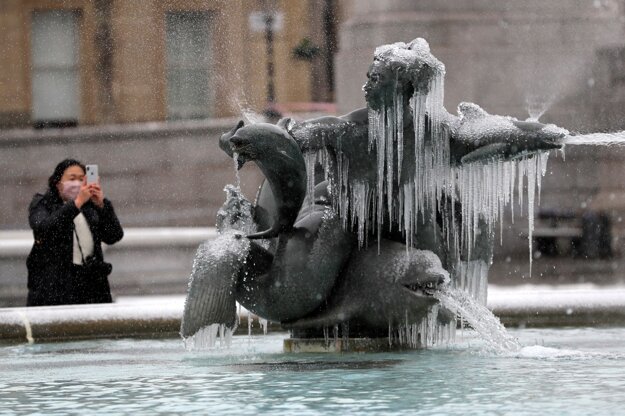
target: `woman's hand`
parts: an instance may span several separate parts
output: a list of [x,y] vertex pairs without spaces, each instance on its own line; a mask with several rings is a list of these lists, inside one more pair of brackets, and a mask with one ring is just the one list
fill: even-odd
[[104,194],[101,188],[100,184],[100,180],[99,177],[97,183],[92,184],[88,185],[88,186],[90,193],[92,202],[99,208],[103,208],[104,204]]
[[84,177],[78,195],[74,201],[76,207],[80,209],[92,196],[90,188],[91,185],[87,185],[86,178],[87,177]]

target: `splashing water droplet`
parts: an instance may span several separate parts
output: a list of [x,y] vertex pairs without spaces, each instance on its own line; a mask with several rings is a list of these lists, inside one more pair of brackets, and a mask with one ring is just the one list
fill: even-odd
[[445,291],[437,292],[434,296],[440,300],[443,306],[456,313],[475,330],[486,343],[489,349],[497,353],[516,352],[521,349],[520,343],[508,333],[497,317],[483,305],[477,302],[470,296],[466,292],[455,289],[450,289]]
[[236,181],[235,184],[236,189],[240,191],[240,183],[241,185],[239,170],[239,154],[236,152],[233,153],[234,168]]
[[568,136],[561,141],[565,145],[589,145],[612,146],[618,145],[625,146],[625,131],[619,131],[621,132],[605,133],[591,133],[582,135]]

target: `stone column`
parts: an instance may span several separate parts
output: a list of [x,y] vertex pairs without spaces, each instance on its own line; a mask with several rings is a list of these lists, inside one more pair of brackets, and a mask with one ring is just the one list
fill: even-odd
[[95,26],[94,47],[96,55],[97,66],[95,72],[96,78],[98,82],[98,91],[97,98],[100,116],[100,121],[104,123],[111,123],[116,121],[115,112],[115,104],[113,94],[113,67],[114,45],[112,33],[112,0],[97,0],[94,2],[95,10]]

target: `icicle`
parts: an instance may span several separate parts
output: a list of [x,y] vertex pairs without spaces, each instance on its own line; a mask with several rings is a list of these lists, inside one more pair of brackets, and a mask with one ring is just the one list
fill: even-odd
[[515,162],[511,161],[509,161],[508,163],[507,161],[509,171],[510,173],[510,181],[509,185],[510,187],[509,191],[510,195],[510,203],[512,219],[512,222],[514,222],[514,190],[515,182],[517,179],[517,171]]
[[341,325],[342,339],[343,343],[342,348],[345,350],[349,350],[349,322],[343,322]]
[[359,247],[366,245],[366,237],[369,231],[367,226],[369,222],[369,208],[371,201],[369,186],[367,182],[356,182],[351,185],[351,191],[349,207],[350,207],[351,227],[357,229],[357,232]]
[[[503,242],[503,215],[508,204],[514,218],[515,191],[522,215],[526,190],[530,228],[534,223],[533,210],[536,188],[540,199],[541,179],[546,172],[547,156],[537,155],[533,158],[508,161],[494,160],[451,168],[450,155],[450,134],[444,121],[444,66],[433,66],[435,74],[416,87],[412,97],[404,97],[399,78],[396,78],[392,97],[377,110],[369,109],[369,149],[376,154],[377,179],[376,183],[350,182],[342,155],[337,156],[339,209],[344,225],[357,231],[359,246],[367,245],[367,234],[377,231],[378,251],[383,228],[397,225],[404,235],[407,248],[413,247],[419,221],[436,223],[437,214],[442,214],[442,229],[447,247],[458,259],[462,257],[467,261],[457,266],[454,279],[460,279],[460,286],[481,302],[485,302],[488,264],[482,259],[472,257],[477,239],[494,237],[499,225],[499,241]],[[413,343],[416,338],[424,345],[434,342],[450,330],[434,327],[426,322],[418,323],[404,322],[392,331],[389,326],[389,343],[396,335],[401,342]],[[414,140],[414,178],[401,178],[405,155],[403,147],[407,140]],[[409,100],[415,137],[404,137],[404,100]],[[456,217],[460,217],[460,229],[456,230]],[[460,212],[456,213],[456,203],[461,204]]]
[[369,145],[375,144],[377,155],[377,194],[376,215],[375,215],[377,226],[378,248],[378,254],[380,249],[381,235],[384,211],[385,170],[386,152],[386,120],[387,106],[383,106],[382,110],[378,111],[370,109],[369,114],[370,123],[369,128]]
[[396,141],[395,118],[395,109],[393,105],[389,107],[386,107],[385,116],[386,137],[385,138],[386,149],[383,164],[383,171],[385,171],[385,182],[387,203],[386,207],[388,212],[389,225],[389,230],[391,229],[393,221],[393,214],[394,164],[395,145]]
[[240,191],[240,179],[238,161],[239,155],[237,152],[233,152],[233,154],[234,168],[236,181],[235,186],[237,191]]
[[259,323],[263,331],[263,335],[267,335],[268,331],[268,322],[266,319],[260,318],[259,319]]
[[404,99],[401,87],[400,85],[399,89],[396,85],[396,91],[394,103],[395,121],[395,128],[397,140],[397,183],[399,184],[401,180],[401,174],[403,158],[403,148],[404,144],[403,135],[404,125],[403,127],[404,115]]
[[406,310],[404,319],[400,322],[394,325],[390,320],[388,324],[388,342],[390,347],[396,344],[403,347],[412,348],[427,348],[437,344],[448,343],[455,339],[455,332],[456,322],[454,321],[448,324],[443,324],[439,323],[438,318],[440,307],[436,305],[429,309],[426,316],[417,322],[411,322],[409,315],[409,311]]
[[534,218],[534,209],[535,185],[537,180],[536,163],[537,157],[532,159],[527,160],[528,196],[528,232],[529,254],[529,272],[530,278],[532,274],[533,252],[533,240]]
[[523,197],[524,179],[527,171],[526,168],[526,159],[524,158],[518,162],[518,195],[520,211],[519,215],[523,215]]
[[251,339],[252,333],[253,315],[252,315],[250,311],[249,310],[247,314],[248,332],[248,337],[250,337]]
[[195,350],[202,350],[215,348],[218,340],[220,341],[220,348],[227,348],[231,346],[233,332],[235,328],[229,328],[222,324],[212,324],[200,329],[197,333],[190,337],[184,339],[185,349],[190,351]]
[[537,159],[536,185],[537,189],[537,205],[540,206],[541,201],[542,179],[546,172],[546,164],[547,163],[543,164],[544,159],[546,163],[546,161],[543,155],[537,155],[536,159]]
[[314,201],[315,174],[316,160],[316,156],[314,152],[307,152],[305,155],[305,159],[307,179],[307,188],[306,195],[308,199],[309,203],[309,207],[312,208]]

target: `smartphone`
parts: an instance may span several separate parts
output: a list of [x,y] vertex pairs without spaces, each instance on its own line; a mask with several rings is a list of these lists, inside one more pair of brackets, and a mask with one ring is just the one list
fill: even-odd
[[87,184],[97,183],[98,179],[98,165],[92,164],[90,165],[86,165]]

